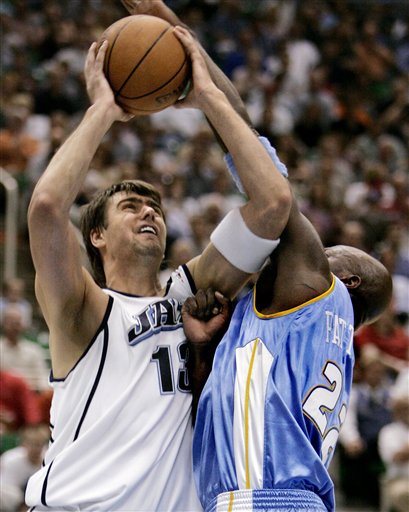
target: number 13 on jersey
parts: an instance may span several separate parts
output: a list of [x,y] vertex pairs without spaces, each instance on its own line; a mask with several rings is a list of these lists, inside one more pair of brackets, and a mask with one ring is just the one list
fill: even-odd
[[151,362],[156,363],[158,372],[159,388],[161,394],[175,394],[175,377],[172,365],[172,356],[178,359],[180,366],[177,372],[176,383],[177,389],[182,392],[190,392],[190,387],[186,365],[187,361],[187,341],[180,343],[177,347],[177,353],[175,357],[172,353],[171,346],[167,345],[159,345],[153,353],[151,358]]

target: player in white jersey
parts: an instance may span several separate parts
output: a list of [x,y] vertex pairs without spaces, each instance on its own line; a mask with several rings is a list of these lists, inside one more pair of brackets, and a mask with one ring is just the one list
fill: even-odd
[[174,30],[185,46],[192,60],[192,88],[184,102],[186,107],[200,108],[217,132],[236,164],[248,198],[248,202],[220,224],[223,233],[234,233],[235,250],[233,258],[223,256],[226,247],[210,243],[203,253],[173,274],[168,287],[162,289],[159,283],[159,271],[165,248],[166,228],[159,192],[143,181],[130,181],[115,185],[98,195],[86,209],[82,228],[94,278],[82,264],[82,255],[75,231],[70,223],[70,209],[85,180],[89,165],[103,137],[115,121],[126,121],[131,118],[117,104],[102,71],[106,42],[97,51],[95,42],[89,50],[85,66],[85,79],[92,104],[75,130],[56,153],[34,189],[28,215],[31,251],[36,272],[36,294],[49,329],[54,394],[51,411],[52,437],[43,468],[28,481],[26,503],[36,510],[90,510],[107,511],[140,510],[192,511],[200,508],[193,486],[191,463],[191,398],[185,365],[186,347],[180,321],[180,304],[195,288],[215,287],[231,298],[240,290],[251,274],[260,268],[277,243],[275,235],[282,231],[289,213],[290,191],[286,181],[276,169],[262,143],[232,107],[226,96],[212,80],[198,46],[183,28]]

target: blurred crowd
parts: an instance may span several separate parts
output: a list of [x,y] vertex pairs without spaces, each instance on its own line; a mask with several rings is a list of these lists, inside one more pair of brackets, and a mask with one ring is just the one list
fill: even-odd
[[[269,138],[289,170],[289,176],[302,210],[318,230],[324,245],[345,244],[360,248],[380,259],[393,275],[394,293],[390,307],[374,325],[362,328],[354,338],[357,360],[351,408],[340,437],[339,478],[346,505],[359,503],[379,508],[385,499],[390,510],[409,510],[409,382],[409,3],[405,0],[258,0],[170,0],[166,2],[191,26],[212,57],[235,84],[258,131]],[[112,23],[127,14],[119,0],[2,0],[0,8],[1,46],[0,167],[17,181],[19,193],[19,244],[27,244],[26,211],[33,187],[53,154],[77,124],[88,104],[82,71],[88,47]],[[151,116],[138,117],[126,124],[117,123],[106,136],[93,161],[83,189],[72,211],[73,224],[78,224],[81,209],[96,191],[124,178],[140,178],[155,184],[163,194],[168,230],[168,247],[161,277],[165,283],[171,270],[202,251],[212,230],[229,209],[244,202],[224,169],[223,154],[200,111],[169,108]],[[27,444],[45,447],[44,432],[35,426],[47,424],[51,393],[47,383],[49,360],[44,324],[34,298],[26,290],[34,287],[19,276],[8,282],[2,281],[1,314],[0,432],[2,476],[21,491],[26,481],[13,481],[13,465],[28,457]],[[9,490],[0,509],[18,511],[22,493]],[[25,459],[28,473],[37,464]],[[1,230],[4,226],[4,205],[1,211]]]

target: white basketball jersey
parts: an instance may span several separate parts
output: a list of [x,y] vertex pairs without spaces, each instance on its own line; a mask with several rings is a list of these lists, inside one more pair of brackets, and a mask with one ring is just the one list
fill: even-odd
[[191,400],[185,364],[186,354],[186,343],[181,321],[181,302],[192,293],[188,271],[180,267],[172,276],[165,297],[135,297],[108,290],[109,304],[102,324],[83,356],[64,380],[52,380],[54,391],[51,412],[52,438],[41,469],[30,478],[26,493],[26,503],[38,510],[125,511],[190,511],[202,510],[197,498],[192,475],[191,447],[192,443]]

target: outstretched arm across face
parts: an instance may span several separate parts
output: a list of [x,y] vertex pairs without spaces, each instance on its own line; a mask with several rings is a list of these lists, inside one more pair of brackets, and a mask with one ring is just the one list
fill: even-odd
[[[192,61],[192,87],[187,97],[181,104],[190,107],[200,108],[218,132],[234,161],[241,182],[247,195],[248,200],[239,213],[244,224],[233,224],[228,226],[233,241],[237,242],[241,237],[235,237],[234,230],[242,228],[241,232],[250,231],[251,235],[242,238],[250,241],[233,251],[247,253],[251,258],[256,249],[256,239],[252,235],[264,241],[272,241],[278,238],[286,225],[291,205],[291,195],[288,182],[277,169],[263,145],[249,126],[234,109],[224,93],[219,89],[211,78],[209,71],[198,44],[188,31],[180,27],[175,27],[175,33],[184,45]],[[249,278],[249,266],[238,266],[220,253],[221,252],[211,243],[201,256],[188,265],[198,288],[215,287],[230,297],[234,296]],[[268,251],[263,258],[269,256]]]
[[[210,81],[213,88],[223,93],[219,98],[224,105],[215,104],[214,112],[201,108],[226,155],[226,163],[240,191],[248,197],[249,201],[241,211],[242,219],[235,217],[240,223],[244,219],[244,235],[247,227],[251,233],[249,237],[244,236],[244,241],[231,248],[231,252],[243,255],[245,260],[252,253],[260,252],[267,257],[275,244],[266,244],[265,241],[271,241],[278,237],[286,223],[291,201],[288,184],[280,174],[286,175],[286,168],[278,159],[274,150],[265,138],[258,138],[240,95],[230,80],[209,56],[192,30],[161,0],[121,0],[124,6],[130,14],[146,14],[156,16],[167,21],[172,25],[183,27],[185,32],[178,27],[177,33],[190,54],[194,65],[193,86],[197,87],[200,82],[199,70],[203,79]],[[246,272],[237,267],[237,261],[231,262],[211,243],[201,258],[188,264],[198,287],[204,288],[213,287],[222,291],[230,297],[235,296],[249,278],[250,264]],[[241,136],[232,124],[228,125],[227,121],[232,121],[235,112],[237,123],[241,122]],[[237,242],[237,227],[233,223],[233,230],[228,226],[229,236]],[[252,234],[261,239],[261,250],[256,252]],[[188,106],[192,100],[192,96],[181,105]],[[229,247],[222,253],[227,257]],[[259,261],[265,259],[260,256]]]
[[[228,169],[240,191],[245,194],[249,199],[246,221],[254,215],[254,223],[248,225],[257,234],[261,233],[256,229],[260,225],[265,227],[265,238],[270,240],[274,236],[280,236],[281,240],[278,251],[281,257],[274,259],[274,265],[279,265],[281,304],[294,304],[305,297],[309,297],[328,287],[331,279],[323,249],[315,229],[300,212],[293,198],[288,202],[289,185],[287,181],[277,177],[278,172],[287,177],[287,168],[279,159],[275,150],[265,137],[255,137],[263,144],[265,151],[270,159],[269,166],[270,177],[264,179],[259,172],[262,167],[253,170],[258,163],[255,143],[246,154],[253,161],[239,168],[239,164],[246,161],[230,153],[211,119],[207,118],[226,154],[225,159]],[[198,51],[205,63],[209,74],[215,86],[222,91],[232,107],[251,130],[256,135],[244,103],[234,85],[210,57],[192,30],[161,0],[122,0],[123,4],[130,14],[148,14],[162,18],[171,24],[183,26],[194,37]],[[195,277],[203,288],[210,286],[223,290],[228,296],[233,296],[238,292],[249,275],[230,265],[216,248],[210,243],[201,259],[189,264],[189,268],[195,268]],[[248,242],[235,252],[246,256],[254,250],[254,244]],[[253,187],[258,184],[266,187],[266,196],[258,196]],[[268,302],[271,302],[272,286],[267,284]],[[237,239],[237,229],[233,229],[226,235]],[[282,192],[286,198],[284,204],[277,200]],[[295,289],[303,291],[296,295],[289,284],[294,283]],[[266,214],[263,220],[263,201],[267,202]],[[206,267],[213,269],[210,282]],[[273,190],[269,189],[271,178],[274,182]],[[257,204],[261,206],[257,217]],[[283,236],[279,234],[285,224]],[[254,181],[249,183],[245,176]]]

